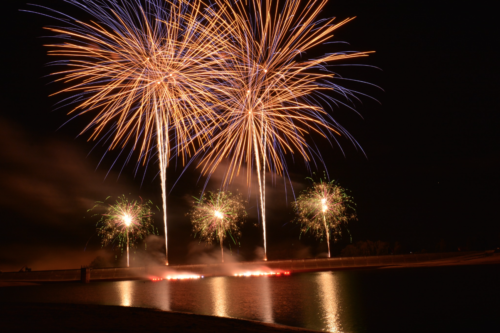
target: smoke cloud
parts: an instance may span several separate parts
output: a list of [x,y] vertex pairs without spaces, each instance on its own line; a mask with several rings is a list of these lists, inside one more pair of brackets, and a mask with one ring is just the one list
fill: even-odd
[[95,221],[89,221],[86,212],[98,200],[103,200],[107,197],[130,193],[132,188],[124,177],[117,181],[118,176],[114,171],[106,178],[106,170],[95,170],[97,162],[86,157],[87,153],[74,142],[67,142],[55,137],[42,140],[38,137],[29,133],[12,123],[1,119],[0,124],[0,159],[2,163],[0,167],[0,206],[2,210],[3,231],[0,237],[0,270],[17,270],[26,264],[34,269],[76,268],[89,263],[99,254],[99,242],[94,239],[91,248],[84,249],[88,239],[95,237]]

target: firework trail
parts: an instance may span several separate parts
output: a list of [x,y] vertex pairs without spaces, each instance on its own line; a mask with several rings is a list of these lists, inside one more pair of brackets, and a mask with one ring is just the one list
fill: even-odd
[[348,221],[356,218],[355,205],[352,197],[348,195],[346,190],[332,181],[328,182],[325,174],[324,179],[321,179],[319,183],[313,181],[313,185],[302,193],[293,204],[294,209],[297,216],[296,221],[302,225],[301,233],[311,232],[318,238],[326,237],[328,248],[328,257],[330,257],[330,234],[335,231],[335,235],[341,235],[341,225],[347,223]]
[[333,19],[323,20],[317,19],[328,0],[310,1],[291,0],[287,1],[255,0],[229,2],[222,0],[215,0],[219,8],[219,19],[226,24],[225,29],[230,35],[230,42],[225,45],[228,49],[221,58],[226,80],[219,98],[221,130],[214,129],[215,135],[200,148],[202,173],[210,176],[224,159],[229,158],[229,165],[223,181],[226,186],[239,172],[242,165],[247,164],[247,183],[251,181],[252,167],[255,163],[259,187],[259,197],[264,246],[264,260],[267,260],[266,220],[265,215],[265,176],[266,170],[278,175],[287,174],[286,154],[299,154],[308,165],[311,161],[315,163],[315,157],[321,159],[321,152],[306,143],[306,136],[315,133],[336,143],[335,135],[343,135],[358,146],[353,137],[324,110],[322,103],[332,105],[344,104],[340,99],[352,102],[361,94],[342,87],[333,82],[334,74],[327,68],[327,64],[341,60],[367,56],[369,52],[351,52],[329,53],[314,59],[302,60],[301,55],[316,46],[328,42],[336,29],[352,19],[348,19],[334,24]]
[[221,251],[221,261],[224,262],[223,249],[223,243],[225,238],[229,237],[236,245],[236,241],[241,235],[240,226],[244,221],[247,215],[244,206],[244,202],[239,194],[235,195],[228,191],[218,191],[217,193],[209,192],[204,193],[200,199],[195,198],[194,206],[189,214],[193,225],[193,232],[203,240],[210,244],[215,240],[219,240]]
[[194,153],[196,142],[205,142],[209,134],[206,124],[216,122],[214,111],[219,102],[215,93],[221,73],[217,64],[223,39],[218,31],[218,20],[208,20],[213,14],[202,8],[202,1],[146,0],[142,6],[140,0],[117,0],[113,1],[97,0],[65,0],[94,18],[89,24],[50,9],[42,7],[63,22],[65,27],[46,28],[58,35],[54,37],[61,39],[62,43],[46,45],[50,48],[49,54],[60,59],[50,64],[66,68],[52,74],[68,86],[57,93],[71,95],[62,102],[73,107],[69,114],[76,116],[92,114],[93,118],[80,134],[90,132],[90,140],[98,139],[108,145],[109,150],[132,146],[127,163],[135,150],[139,155],[137,167],[147,164],[156,150],[159,164],[163,202],[163,215],[167,266],[168,255],[166,171],[173,149],[182,160]]

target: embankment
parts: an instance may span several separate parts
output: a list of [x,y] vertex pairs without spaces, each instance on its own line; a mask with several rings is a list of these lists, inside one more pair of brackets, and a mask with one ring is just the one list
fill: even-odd
[[277,261],[259,262],[248,262],[221,264],[199,265],[157,266],[122,268],[106,268],[92,269],[88,268],[61,270],[18,272],[5,272],[0,274],[0,281],[46,282],[81,281],[125,280],[132,279],[148,279],[154,277],[163,277],[169,274],[194,274],[208,276],[230,275],[252,271],[270,272],[287,271],[294,273],[312,271],[370,268],[386,268],[454,265],[489,264],[500,264],[500,254],[496,254],[491,251],[482,252],[456,252],[397,255],[358,257],[348,257]]

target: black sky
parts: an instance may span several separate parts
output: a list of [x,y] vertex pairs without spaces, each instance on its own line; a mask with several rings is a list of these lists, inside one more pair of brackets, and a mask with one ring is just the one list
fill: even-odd
[[[379,100],[381,104],[366,99],[356,107],[364,119],[345,109],[334,110],[334,115],[356,138],[367,154],[367,158],[344,140],[345,158],[338,149],[322,148],[330,176],[352,191],[358,205],[359,220],[350,226],[354,241],[370,239],[404,243],[407,251],[434,250],[437,242],[444,238],[453,251],[458,247],[481,248],[500,245],[500,222],[497,216],[500,160],[498,80],[499,32],[494,6],[486,1],[391,1],[331,0],[324,17],[334,16],[340,19],[357,15],[355,20],[337,31],[335,39],[349,42],[351,50],[377,52],[361,62],[381,68],[343,68],[339,70],[344,76],[371,82],[383,88],[385,92],[372,88],[355,86]],[[12,270],[27,264],[36,268],[77,267],[92,261],[100,247],[94,233],[94,223],[84,219],[85,211],[93,202],[111,195],[130,193],[161,203],[160,186],[152,167],[141,186],[142,174],[134,178],[132,167],[126,167],[119,178],[121,164],[106,175],[116,155],[112,154],[96,169],[103,152],[99,149],[86,156],[94,146],[83,137],[74,139],[86,123],[77,120],[57,130],[68,119],[64,110],[53,111],[58,97],[47,97],[58,89],[45,77],[51,70],[44,65],[49,61],[41,37],[49,34],[41,28],[55,22],[48,18],[18,11],[29,8],[24,1],[7,1],[1,9],[2,77],[0,127],[0,202],[2,230],[0,234],[0,270]],[[326,250],[309,238],[298,241],[298,228],[288,223],[292,216],[286,205],[283,181],[279,179],[268,195],[269,259],[314,255]],[[196,170],[190,169],[169,196],[169,222],[171,263],[192,262],[193,240],[186,214],[191,195],[198,195],[204,182],[197,182]],[[249,198],[250,223],[244,231],[240,253],[242,259],[254,259],[256,247],[261,246],[260,229],[251,225],[258,223],[254,196]],[[301,163],[289,167],[297,192],[304,187],[306,174]],[[30,2],[68,11],[72,9],[60,1],[33,0]],[[174,180],[180,175],[181,167],[169,169],[169,179]],[[219,185],[216,174],[208,187],[215,190]],[[244,182],[241,178],[234,187],[244,192]],[[159,213],[156,226],[162,227]]]

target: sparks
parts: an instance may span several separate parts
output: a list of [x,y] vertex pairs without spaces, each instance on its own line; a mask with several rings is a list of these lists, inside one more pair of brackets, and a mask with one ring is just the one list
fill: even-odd
[[130,215],[126,214],[122,217],[122,218],[126,227],[129,227],[132,223],[132,217]]
[[332,233],[335,237],[340,236],[342,231],[342,226],[346,225],[348,221],[356,218],[356,214],[354,208],[355,204],[352,197],[348,195],[347,190],[337,184],[333,181],[328,182],[325,174],[324,179],[321,179],[319,183],[313,182],[313,185],[304,191],[293,204],[296,215],[296,222],[301,224],[302,228],[301,233],[311,232],[317,237],[321,239],[326,236],[328,248],[328,257],[331,257],[330,248],[330,237]]
[[244,207],[244,202],[239,194],[234,195],[228,191],[219,191],[215,193],[211,192],[204,193],[200,199],[196,199],[192,209],[189,214],[193,225],[193,230],[196,236],[210,244],[216,239],[219,241],[221,249],[221,261],[224,262],[223,242],[227,238],[231,238],[236,245],[236,240],[241,236],[240,226],[245,220],[247,214]]
[[218,14],[224,25],[224,29],[231,37],[220,63],[226,76],[220,88],[219,99],[220,117],[209,132],[216,134],[199,149],[201,172],[209,177],[226,158],[229,162],[223,181],[225,187],[239,174],[241,167],[246,164],[248,185],[255,167],[259,188],[259,203],[264,245],[264,260],[267,260],[266,214],[265,205],[266,171],[274,175],[288,175],[285,155],[297,154],[308,164],[317,156],[321,159],[320,151],[306,142],[306,138],[312,133],[333,141],[335,135],[344,135],[357,145],[356,141],[325,110],[318,100],[322,100],[331,105],[338,105],[341,98],[357,98],[356,94],[332,82],[335,74],[330,72],[325,65],[342,60],[368,56],[368,52],[343,52],[329,53],[311,60],[303,60],[301,56],[314,47],[329,41],[335,30],[352,20],[348,19],[334,24],[333,19],[321,20],[317,17],[325,7],[327,0],[314,1],[286,0],[258,0],[238,1],[214,0],[219,7]]
[[102,240],[102,246],[106,246],[118,240],[118,248],[123,248],[126,244],[127,258],[127,267],[130,267],[129,251],[130,243],[134,246],[139,240],[144,240],[147,235],[156,233],[152,217],[154,214],[151,209],[152,201],[143,202],[141,197],[140,201],[127,199],[124,195],[118,197],[115,203],[103,207],[104,202],[97,202],[88,212],[105,209],[107,213],[92,215],[101,217],[98,223],[98,227],[97,231]]
[[[50,63],[65,68],[52,74],[60,81],[69,85],[56,94],[69,94],[64,100],[73,107],[69,114],[84,115],[91,114],[93,118],[80,134],[90,132],[89,140],[103,140],[109,143],[108,149],[131,147],[132,151],[138,151],[138,165],[147,165],[152,157],[159,160],[166,253],[165,263],[168,264],[167,204],[166,172],[172,149],[182,161],[195,152],[195,144],[207,141],[211,129],[201,125],[218,122],[213,111],[221,103],[213,91],[218,91],[219,82],[224,76],[219,67],[219,59],[213,56],[228,48],[222,46],[228,41],[220,36],[218,20],[209,21],[201,0],[184,1],[132,0],[102,1],[66,0],[94,19],[88,23],[74,19],[55,10],[49,10],[56,16],[63,15],[63,18],[55,18],[70,26],[49,28],[62,42],[58,44],[49,44],[49,55],[62,59]],[[173,80],[173,72],[177,73],[174,80],[162,83],[166,72]]]

